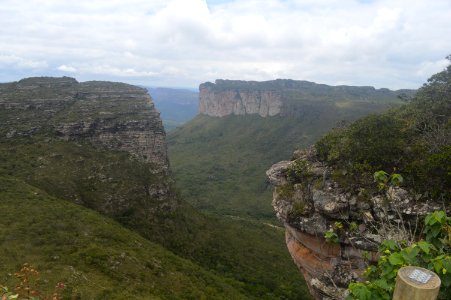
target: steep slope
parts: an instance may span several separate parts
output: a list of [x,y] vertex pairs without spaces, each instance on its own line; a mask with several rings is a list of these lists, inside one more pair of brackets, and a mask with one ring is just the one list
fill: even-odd
[[13,288],[18,282],[12,274],[19,270],[21,263],[29,263],[41,271],[41,281],[38,290],[50,293],[57,282],[63,282],[65,286],[62,293],[65,299],[249,299],[239,291],[239,284],[211,273],[187,260],[180,258],[162,247],[147,240],[135,233],[122,227],[117,223],[93,211],[49,195],[43,191],[11,177],[0,177],[0,207],[2,214],[0,221],[0,254],[1,258],[0,271],[1,283]]
[[178,204],[170,187],[164,128],[150,97],[144,89],[121,83],[101,82],[91,82],[79,83],[74,79],[65,77],[61,78],[38,77],[24,79],[18,82],[0,85],[0,112],[3,125],[0,130],[2,165],[2,172],[16,176],[45,190],[52,195],[81,204],[117,219],[128,226],[148,230],[157,218],[162,218],[178,208]]
[[290,155],[294,149],[310,145],[328,130],[343,120],[350,121],[370,113],[381,111],[401,102],[395,95],[403,92],[412,94],[412,91],[392,91],[385,89],[376,90],[370,87],[333,87],[300,81],[280,80],[265,82],[253,82],[218,80],[216,84],[206,83],[201,85],[199,105],[201,115],[168,135],[168,147],[173,169],[179,186],[187,200],[197,208],[210,212],[230,215],[251,216],[255,218],[273,218],[272,208],[267,200],[271,197],[264,173],[268,166]]

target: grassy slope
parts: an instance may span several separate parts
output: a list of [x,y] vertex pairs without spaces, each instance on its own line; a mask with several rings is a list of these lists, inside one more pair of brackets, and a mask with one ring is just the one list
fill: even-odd
[[[218,284],[225,278],[232,282],[240,282],[235,285],[248,298],[285,299],[307,299],[305,286],[299,284],[297,271],[285,249],[283,232],[271,227],[250,221],[227,219],[221,220],[203,216],[189,206],[181,204],[182,208],[171,214],[162,216],[159,220],[153,219],[146,223],[142,210],[132,213],[112,214],[111,216],[129,228],[134,230],[150,240],[160,243],[178,255],[194,261],[206,269],[213,270],[222,277]],[[109,151],[84,144],[63,141],[51,138],[35,136],[34,138],[4,139],[0,145],[0,176],[13,176],[29,183],[56,197],[79,202],[88,207],[99,207],[104,199],[125,199],[138,205],[144,198],[141,176],[140,166],[136,161],[130,160],[125,153]],[[58,251],[58,243],[48,246],[48,251]],[[36,220],[41,224],[45,221],[40,213],[36,213]],[[80,262],[75,259],[71,262],[76,269]],[[187,277],[197,277],[196,273],[191,271]],[[38,253],[43,250],[36,244],[35,249]],[[16,265],[25,261],[16,258]],[[42,262],[39,257],[36,262]]]
[[90,210],[48,195],[43,191],[11,177],[0,177],[0,209],[2,213],[0,220],[0,257],[0,282],[14,287],[15,279],[10,274],[18,270],[21,263],[29,262],[41,271],[42,283],[42,290],[52,291],[55,283],[59,281],[65,282],[67,286],[66,293],[76,295],[81,299],[173,299],[177,298],[196,299],[234,299],[245,298],[240,292],[229,284],[239,285],[231,280],[227,281],[176,255],[124,228],[117,223]]

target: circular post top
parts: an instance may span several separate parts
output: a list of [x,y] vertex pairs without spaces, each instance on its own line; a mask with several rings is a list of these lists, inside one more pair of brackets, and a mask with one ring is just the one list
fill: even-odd
[[438,288],[441,284],[441,280],[437,274],[431,271],[424,268],[413,266],[406,266],[399,269],[398,274],[404,281],[409,283],[410,285],[414,286],[419,289],[434,289]]

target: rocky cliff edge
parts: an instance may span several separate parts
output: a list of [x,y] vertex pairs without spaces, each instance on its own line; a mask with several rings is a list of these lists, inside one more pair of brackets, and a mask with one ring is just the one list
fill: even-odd
[[315,148],[306,150],[296,151],[291,161],[282,161],[272,166],[266,173],[274,188],[272,204],[278,218],[286,227],[286,242],[288,250],[305,279],[313,296],[317,299],[344,299],[347,294],[347,287],[350,282],[360,280],[364,270],[368,265],[377,261],[378,257],[377,249],[382,240],[389,239],[399,240],[412,238],[411,234],[416,228],[417,220],[428,213],[441,208],[439,204],[428,201],[415,201],[418,197],[413,193],[399,187],[391,187],[377,194],[370,194],[364,188],[355,194],[345,191],[332,177],[332,168],[317,160]]

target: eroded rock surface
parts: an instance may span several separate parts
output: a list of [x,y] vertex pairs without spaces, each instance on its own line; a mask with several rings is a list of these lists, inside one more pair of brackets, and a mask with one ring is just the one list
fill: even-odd
[[[378,257],[377,248],[384,239],[401,239],[405,238],[399,228],[409,228],[418,217],[441,208],[439,204],[423,200],[419,202],[414,194],[400,187],[390,187],[385,191],[374,194],[368,193],[362,189],[357,192],[349,192],[332,179],[332,168],[317,160],[315,150],[312,148],[307,150],[299,150],[294,153],[292,161],[285,161],[275,164],[267,171],[267,175],[274,188],[272,204],[277,216],[286,228],[286,241],[287,247],[295,263],[303,274],[312,295],[317,299],[344,299],[347,294],[347,287],[351,281],[358,281],[367,265],[376,262]],[[325,232],[334,232],[336,239],[325,240]]]

